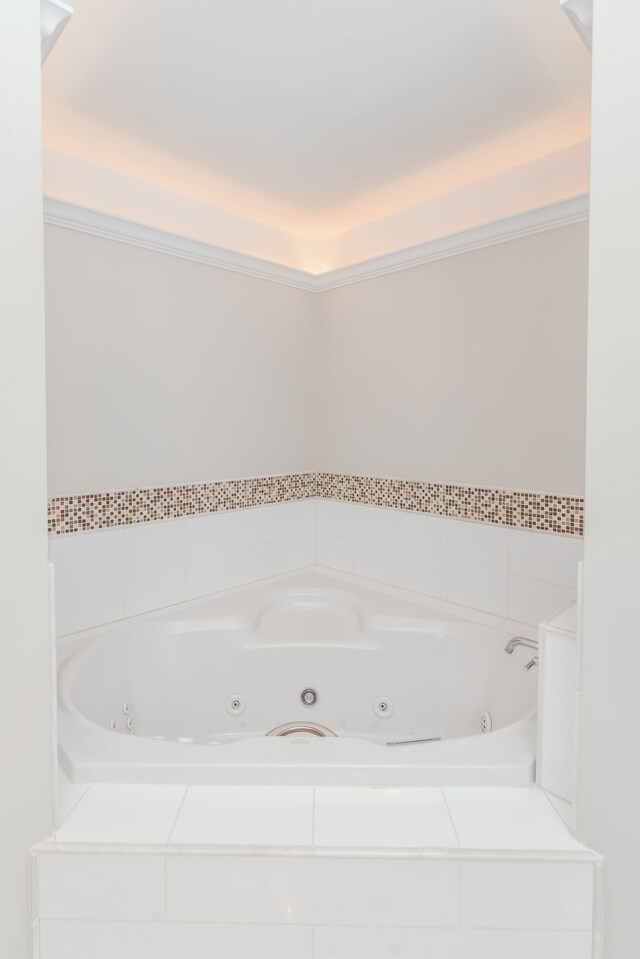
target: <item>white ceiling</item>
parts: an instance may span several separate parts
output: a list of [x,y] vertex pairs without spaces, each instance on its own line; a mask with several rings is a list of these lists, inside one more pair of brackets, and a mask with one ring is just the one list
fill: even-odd
[[181,0],[74,0],[75,14],[44,69],[45,142],[52,147],[309,239],[323,240],[588,138],[590,57],[556,0]]

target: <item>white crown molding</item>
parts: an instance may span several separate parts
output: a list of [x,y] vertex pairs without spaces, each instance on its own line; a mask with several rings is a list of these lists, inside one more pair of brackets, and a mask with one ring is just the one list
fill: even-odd
[[45,61],[73,13],[73,9],[61,0],[40,0],[41,24],[41,64]]
[[218,247],[46,196],[44,206],[46,223],[158,252],[164,253],[313,292],[320,292],[494,245],[588,220],[589,214],[589,196],[583,194],[402,250],[380,256],[366,261],[316,275],[255,257]]
[[46,223],[135,246],[152,251],[163,253],[306,290],[313,289],[311,274],[296,269],[171,233],[54,198],[44,197],[44,219]]
[[370,260],[321,274],[317,278],[317,289],[330,289],[420,265],[557,228],[588,220],[589,214],[589,196],[584,194],[475,227],[447,236],[435,239],[416,246],[380,256]]
[[593,0],[560,0],[560,4],[588,50],[591,51],[592,45]]

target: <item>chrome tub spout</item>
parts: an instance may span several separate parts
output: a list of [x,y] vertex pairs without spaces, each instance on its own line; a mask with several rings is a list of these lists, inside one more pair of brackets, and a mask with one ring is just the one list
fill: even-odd
[[538,651],[538,641],[519,636],[514,636],[506,645],[504,651],[511,655],[516,647],[521,646]]

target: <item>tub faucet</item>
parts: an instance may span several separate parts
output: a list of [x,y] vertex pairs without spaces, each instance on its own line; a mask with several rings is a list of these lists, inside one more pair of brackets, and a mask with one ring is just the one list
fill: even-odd
[[[505,652],[511,655],[516,647],[521,646],[538,651],[538,642],[521,636],[515,636],[505,645]],[[529,671],[533,667],[538,665],[538,656],[536,655],[523,667],[525,671]]]
[[505,650],[508,654],[512,654],[515,648],[519,646],[522,646],[533,649],[538,650],[538,641],[519,636],[515,636],[505,645]]

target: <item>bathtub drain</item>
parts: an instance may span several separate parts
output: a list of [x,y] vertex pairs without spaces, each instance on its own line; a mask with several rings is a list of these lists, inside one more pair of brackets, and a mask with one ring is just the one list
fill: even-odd
[[275,727],[265,734],[269,737],[277,736],[278,737],[300,734],[306,734],[318,737],[336,737],[337,734],[327,727],[315,723],[303,722],[288,722]]

